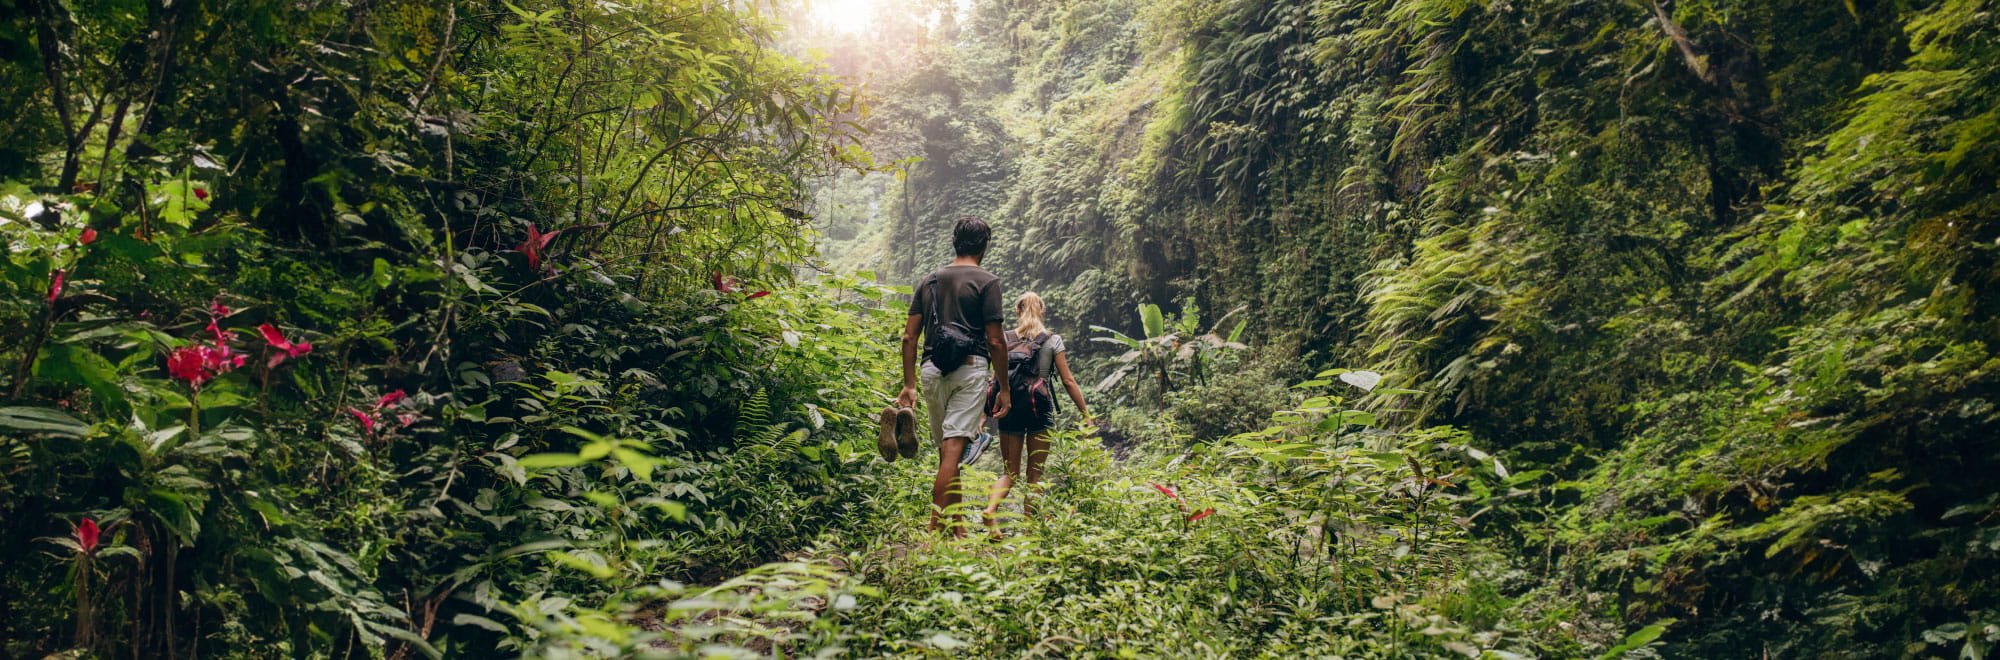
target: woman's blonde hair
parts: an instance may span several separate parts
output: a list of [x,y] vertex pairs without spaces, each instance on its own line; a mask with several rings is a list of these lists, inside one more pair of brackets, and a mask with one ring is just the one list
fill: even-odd
[[1042,299],[1037,293],[1028,292],[1021,295],[1015,305],[1015,310],[1018,320],[1016,331],[1017,335],[1024,338],[1034,337],[1046,331],[1045,320],[1046,307]]

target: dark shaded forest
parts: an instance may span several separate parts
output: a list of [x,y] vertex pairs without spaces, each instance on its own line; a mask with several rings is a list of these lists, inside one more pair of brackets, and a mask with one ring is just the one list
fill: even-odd
[[[0,658],[702,657],[1983,658],[2000,636],[2000,294],[2000,10],[1989,1],[1045,0],[778,2],[0,0],[0,557]],[[1046,299],[1097,418],[1063,417],[1036,510],[1008,510],[997,543],[923,533],[936,448],[903,462],[876,455],[874,416],[899,388],[896,348],[912,283],[951,258],[951,226],[971,214],[995,227],[986,269]],[[964,489],[984,493],[1002,468],[998,457],[972,464]]]

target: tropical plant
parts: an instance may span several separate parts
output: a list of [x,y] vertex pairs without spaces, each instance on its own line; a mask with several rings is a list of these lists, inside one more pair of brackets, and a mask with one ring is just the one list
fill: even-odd
[[1172,390],[1172,374],[1176,365],[1184,365],[1185,372],[1198,383],[1206,384],[1209,372],[1222,351],[1248,350],[1248,346],[1237,341],[1247,327],[1247,321],[1239,321],[1226,338],[1216,331],[1242,308],[1226,313],[1209,332],[1200,332],[1199,308],[1190,300],[1185,303],[1182,313],[1169,324],[1158,305],[1143,303],[1138,308],[1145,338],[1134,338],[1110,328],[1092,325],[1093,330],[1109,333],[1110,337],[1093,337],[1093,341],[1124,345],[1128,350],[1114,359],[1124,365],[1114,370],[1095,386],[1097,391],[1107,391],[1133,372],[1148,373],[1156,383],[1155,402],[1164,405],[1167,393]]

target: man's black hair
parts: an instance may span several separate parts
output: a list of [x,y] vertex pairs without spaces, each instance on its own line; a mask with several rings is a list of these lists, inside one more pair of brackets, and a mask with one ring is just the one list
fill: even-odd
[[989,225],[981,218],[974,216],[963,216],[958,219],[954,230],[953,241],[956,256],[982,256],[986,251],[991,233]]

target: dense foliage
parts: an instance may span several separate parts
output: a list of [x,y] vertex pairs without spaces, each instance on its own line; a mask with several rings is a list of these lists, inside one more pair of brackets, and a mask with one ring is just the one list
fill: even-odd
[[[600,611],[751,569],[833,525],[871,496],[863,419],[887,379],[885,288],[867,277],[797,278],[814,251],[802,212],[805,178],[868,163],[840,118],[857,110],[854,92],[777,50],[771,17],[700,1],[585,6],[558,2],[68,3],[8,3],[1,21],[0,236],[0,395],[0,554],[0,656],[36,657],[67,648],[87,656],[359,657],[562,653]],[[669,650],[706,642],[692,631],[657,642]]]
[[[866,35],[795,26],[798,7],[774,1],[0,2],[0,557],[0,656],[135,657],[1001,657],[1984,657],[2000,635],[2000,459],[2000,324],[2000,10],[1989,0],[1736,1],[1204,0],[919,0],[881,3]],[[903,285],[946,257],[949,220],[967,213],[995,220],[990,270],[1046,297],[1102,425],[1098,437],[1062,430],[1034,515],[1004,506],[998,542],[920,535],[932,459],[880,463],[872,417],[894,385]],[[970,468],[969,491],[985,492],[996,456]]]
[[[907,192],[889,185],[890,204],[993,215],[1001,232],[994,268],[1047,296],[1061,329],[1079,335],[1092,323],[1136,334],[1135,302],[1245,310],[1260,359],[1296,379],[1317,363],[1369,365],[1426,394],[1379,396],[1401,425],[1448,423],[1467,429],[1519,469],[1547,470],[1531,506],[1474,522],[1541,579],[1532,592],[1638,625],[1677,618],[1665,637],[1689,657],[1855,657],[1979,653],[1991,643],[2000,588],[1995,502],[1995,399],[1996,159],[2000,159],[2000,14],[1990,2],[1477,2],[1462,0],[1037,1],[980,2],[953,43],[932,49],[890,86],[881,129],[918,143]],[[903,246],[913,217],[886,212],[845,250],[855,262],[902,274],[911,261],[879,246]],[[1238,398],[1197,390],[1179,399],[1190,421],[1264,396],[1242,383]],[[1186,433],[1187,427],[1132,414],[1148,434]],[[1106,392],[1140,403],[1149,387]]]

